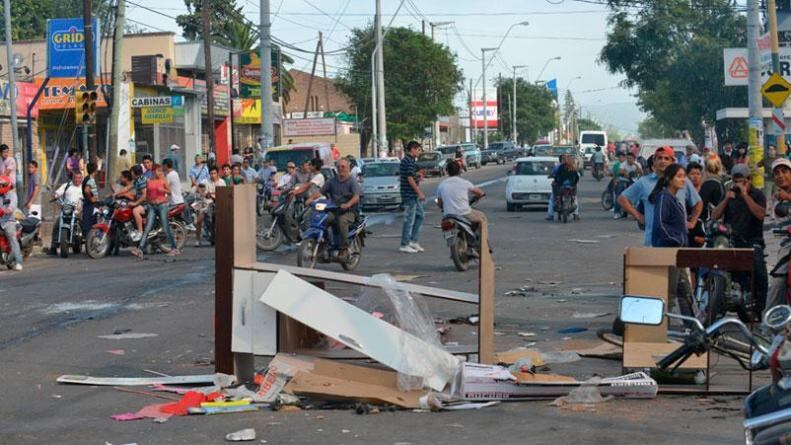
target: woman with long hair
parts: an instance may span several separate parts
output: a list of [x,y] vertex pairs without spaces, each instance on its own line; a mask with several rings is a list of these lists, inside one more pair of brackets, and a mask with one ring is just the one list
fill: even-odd
[[688,246],[687,227],[687,214],[684,206],[676,197],[676,193],[686,185],[686,172],[680,164],[672,164],[666,168],[662,177],[658,180],[656,185],[649,197],[649,201],[655,205],[654,218],[654,224],[652,234],[652,247],[684,247]]

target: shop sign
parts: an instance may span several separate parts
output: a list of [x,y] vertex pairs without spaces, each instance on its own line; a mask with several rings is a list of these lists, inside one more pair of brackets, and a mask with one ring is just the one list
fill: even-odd
[[261,125],[261,99],[241,99],[239,101],[241,106],[235,106],[234,123],[237,124],[250,124]]
[[[53,78],[65,78],[84,77],[86,72],[85,63],[85,46],[84,23],[83,18],[60,18],[47,20],[47,59],[48,77]],[[101,32],[98,19],[93,18],[94,69],[97,77],[100,73],[100,52]]]
[[141,119],[143,124],[153,124],[172,123],[174,115],[174,108],[167,106],[169,107],[145,107],[141,109]]
[[[60,110],[69,108],[74,109],[74,93],[85,90],[85,78],[52,78],[44,89],[37,105],[40,110]],[[105,94],[111,94],[112,89],[110,84],[101,84],[99,87],[100,93],[96,102],[97,108],[106,108]],[[40,87],[43,79],[36,79],[36,88]]]
[[[261,63],[259,54],[252,51],[240,54],[239,92],[239,98],[261,98]],[[279,100],[280,84],[280,73],[279,51],[273,50],[271,54],[271,61],[273,101],[277,102]]]
[[336,133],[335,118],[319,118],[317,119],[288,119],[283,121],[283,134],[286,136],[307,136],[330,135],[335,135]]
[[147,96],[145,97],[133,97],[131,100],[131,104],[132,108],[159,107],[183,107],[183,96]]

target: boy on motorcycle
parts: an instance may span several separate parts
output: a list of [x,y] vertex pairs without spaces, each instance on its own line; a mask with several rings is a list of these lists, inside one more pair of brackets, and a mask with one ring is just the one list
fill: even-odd
[[342,261],[348,256],[348,239],[349,229],[356,219],[357,215],[357,206],[359,202],[361,193],[360,185],[356,179],[351,176],[351,166],[349,160],[345,158],[340,158],[337,163],[338,175],[325,182],[322,188],[311,196],[314,200],[321,195],[326,196],[339,207],[338,212],[334,212],[329,215],[328,223],[334,227],[338,238],[337,243],[339,250],[338,256]]
[[469,194],[471,193],[482,199],[485,194],[482,189],[476,187],[469,181],[460,177],[459,175],[461,171],[459,167],[456,163],[447,163],[446,168],[449,177],[440,183],[437,190],[437,203],[442,210],[444,216],[453,215],[464,216],[472,222],[476,224],[478,233],[480,233],[480,226],[487,223],[487,216],[482,212],[471,208],[469,202]]
[[598,175],[603,175],[604,171],[605,157],[600,146],[597,145],[594,152],[591,157],[592,169],[592,174],[595,178]]
[[561,207],[557,201],[560,197],[560,187],[569,186],[573,187],[575,209],[573,213],[573,217],[576,221],[580,219],[579,211],[580,212],[577,196],[577,187],[580,177],[579,173],[575,165],[575,160],[573,156],[565,156],[563,162],[558,169],[554,177],[553,189],[557,189],[554,194],[556,199],[555,206],[555,210]]
[[3,232],[6,239],[9,243],[11,248],[11,256],[10,260],[15,263],[14,270],[19,271],[23,271],[23,258],[17,236],[17,224],[14,216],[17,201],[16,194],[13,190],[13,180],[5,175],[0,178],[0,228]]

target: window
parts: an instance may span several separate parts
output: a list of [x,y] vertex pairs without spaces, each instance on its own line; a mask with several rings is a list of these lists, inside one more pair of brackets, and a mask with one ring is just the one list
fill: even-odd
[[544,176],[548,176],[552,170],[554,166],[554,162],[548,161],[537,162],[519,162],[516,167],[515,174],[517,175]]
[[362,172],[364,177],[380,177],[395,176],[399,175],[400,163],[395,162],[389,163],[372,163],[366,164],[363,168]]

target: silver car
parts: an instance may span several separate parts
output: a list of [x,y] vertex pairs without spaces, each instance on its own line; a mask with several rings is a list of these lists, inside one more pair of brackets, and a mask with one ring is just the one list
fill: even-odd
[[362,184],[363,191],[362,204],[363,209],[397,209],[401,207],[402,203],[400,191],[400,179],[399,174],[400,162],[396,160],[379,160],[381,161],[366,162],[362,170],[363,181]]

